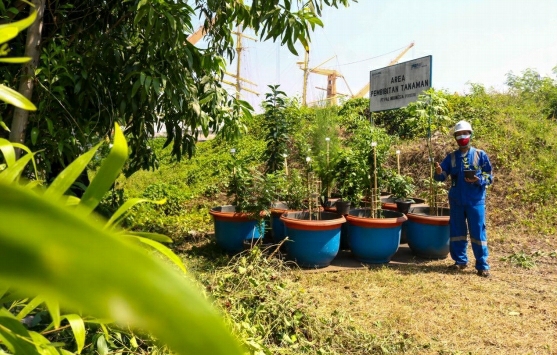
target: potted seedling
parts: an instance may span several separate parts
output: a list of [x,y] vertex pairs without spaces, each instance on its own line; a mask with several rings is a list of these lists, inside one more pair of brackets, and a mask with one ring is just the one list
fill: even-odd
[[334,171],[336,183],[336,188],[340,196],[335,205],[337,214],[347,215],[350,209],[359,207],[361,201],[364,196],[364,192],[366,188],[368,179],[368,168],[364,157],[352,150],[349,149],[341,153],[336,163]]
[[339,250],[340,244],[340,234],[341,226],[345,221],[344,217],[333,212],[322,211],[319,205],[319,193],[321,190],[321,182],[315,176],[311,170],[311,158],[306,158],[307,166],[306,177],[308,209],[301,211],[292,211],[284,213],[280,218],[285,226],[285,233],[289,240],[286,245],[287,255],[288,259],[295,261],[300,267],[316,268],[320,268],[328,266],[336,256]]
[[265,227],[264,218],[270,208],[273,196],[269,190],[264,176],[254,168],[248,169],[239,164],[234,158],[231,165],[231,174],[228,184],[227,194],[230,199],[230,204],[212,208],[209,213],[213,217],[215,230],[215,236],[217,244],[229,254],[234,254],[240,252],[244,249],[244,242],[258,240],[263,236]]
[[272,238],[275,243],[279,243],[285,238],[286,234],[284,223],[279,219],[286,211],[300,211],[308,208],[307,199],[308,194],[307,187],[299,170],[295,169],[291,169],[290,173],[283,172],[279,172],[272,175],[268,175],[268,181],[270,186],[274,192],[274,201],[271,206],[271,232]]
[[432,134],[432,127],[443,127],[448,119],[446,115],[448,111],[446,99],[438,95],[432,88],[418,97],[418,101],[410,104],[408,109],[418,120],[428,127],[426,140],[429,158],[428,164],[430,175],[428,183],[428,206],[413,206],[407,214],[408,220],[406,224],[406,237],[410,248],[415,255],[425,258],[438,259],[446,258],[449,253],[450,225],[450,209],[440,202],[447,197],[443,192],[443,183],[439,184],[434,181],[434,157],[431,140]]
[[416,202],[413,198],[409,197],[414,193],[415,188],[411,176],[403,176],[397,173],[390,181],[390,190],[391,192],[397,207],[397,211],[404,213],[408,213],[409,209],[412,204]]
[[372,186],[370,186],[370,208],[352,209],[346,217],[347,221],[349,242],[351,250],[357,259],[365,263],[388,263],[397,250],[400,242],[402,224],[407,220],[406,216],[400,212],[380,209],[378,181],[377,146],[376,142],[371,143],[373,159],[370,174]]

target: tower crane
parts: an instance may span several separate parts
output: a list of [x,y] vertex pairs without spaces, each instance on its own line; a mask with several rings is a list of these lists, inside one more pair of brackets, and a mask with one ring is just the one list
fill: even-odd
[[[241,86],[242,82],[246,82],[253,85],[257,85],[257,84],[244,78],[240,77],[240,67],[241,53],[243,49],[242,44],[242,37],[254,40],[257,39],[244,35],[239,30],[235,33],[237,37],[237,44],[236,48],[237,56],[237,74],[233,74],[229,72],[224,73],[236,79],[235,83],[226,80],[222,80],[223,83],[230,85],[235,86],[236,90],[236,98],[239,99],[240,91],[243,90],[259,95],[259,93],[255,91],[248,88]],[[200,40],[204,37],[207,32],[204,25],[202,25],[193,33],[187,37],[187,41],[194,45]],[[211,21],[211,26],[215,21],[214,17]]]
[[305,106],[307,105],[306,97],[307,95],[307,81],[309,74],[313,73],[327,76],[327,85],[326,89],[320,88],[327,91],[326,98],[333,106],[337,106],[337,97],[342,94],[337,94],[336,79],[340,77],[344,79],[344,76],[339,72],[335,70],[331,69],[325,69],[320,67],[335,57],[335,56],[328,59],[317,66],[313,68],[308,67],[309,58],[309,54],[307,51],[305,54],[305,58],[303,62],[296,62],[304,72],[304,80],[302,98],[302,105]]
[[[414,42],[411,42],[408,46],[404,48],[404,50],[395,57],[387,66],[390,66],[396,64],[414,45]],[[369,94],[370,87],[370,83],[368,81],[368,83],[352,97],[357,98],[362,98]]]

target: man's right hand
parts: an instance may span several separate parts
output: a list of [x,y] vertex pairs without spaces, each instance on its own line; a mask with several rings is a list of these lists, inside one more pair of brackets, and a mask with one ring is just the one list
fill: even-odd
[[442,169],[439,163],[437,161],[435,164],[435,173],[438,175],[442,173]]

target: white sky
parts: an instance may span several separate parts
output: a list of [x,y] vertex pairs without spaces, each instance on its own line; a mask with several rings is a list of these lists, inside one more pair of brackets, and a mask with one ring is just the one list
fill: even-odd
[[[360,90],[369,79],[369,71],[385,66],[412,42],[416,44],[399,60],[402,62],[432,54],[432,83],[434,88],[464,93],[469,89],[469,82],[482,84],[500,91],[505,90],[506,73],[519,74],[527,68],[536,69],[541,75],[554,77],[551,71],[557,64],[557,0],[360,0],[346,8],[326,8],[323,18],[324,28],[317,28],[312,37],[309,67],[313,67],[332,57],[337,56],[321,67],[341,71],[353,93]],[[302,71],[296,66],[296,61],[303,61],[303,48],[297,45],[300,56],[296,57],[284,47],[272,42],[262,43],[244,39],[243,44],[245,48],[242,57],[241,76],[257,83],[257,87],[247,84],[243,84],[260,92],[260,97],[243,91],[243,97],[259,111],[260,103],[268,89],[267,85],[276,84],[291,97],[302,97]],[[308,102],[324,98],[325,92],[314,87],[326,87],[326,76],[311,73],[308,83]],[[340,77],[337,81],[337,92],[349,94],[349,89]],[[229,66],[229,72],[235,72],[236,64]]]

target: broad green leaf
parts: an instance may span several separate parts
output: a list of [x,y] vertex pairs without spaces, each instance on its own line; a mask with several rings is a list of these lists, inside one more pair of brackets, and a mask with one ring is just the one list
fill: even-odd
[[287,42],[287,46],[291,53],[297,56],[298,54],[294,46],[294,45],[290,39],[288,39]]
[[0,62],[6,63],[17,64],[25,63],[31,60],[31,58],[29,57],[11,57],[9,58],[0,58]]
[[140,84],[140,80],[137,80],[134,84],[132,88],[131,98],[132,97],[134,97],[137,92],[138,88],[139,89],[141,82]]
[[96,347],[99,354],[100,355],[107,355],[110,353],[110,349],[108,347],[107,340],[106,342],[105,335],[102,335],[97,338]]
[[4,43],[9,41],[17,36],[19,32],[17,27],[15,26],[10,26],[8,27],[0,27],[0,44]]
[[12,131],[10,130],[2,119],[0,119],[0,127],[2,127],[5,131],[10,132]]
[[51,120],[47,118],[46,120],[47,122],[47,127],[50,135],[53,135],[53,124],[52,120]]
[[0,299],[2,299],[6,293],[8,291],[9,287],[4,285],[0,285]]
[[30,101],[18,92],[10,88],[0,84],[0,100],[13,105],[20,108],[31,111],[36,111],[36,106]]
[[174,18],[171,14],[166,11],[165,10],[164,14],[168,20],[171,26],[172,30],[176,31],[176,22]]
[[133,238],[145,244],[150,246],[168,258],[184,272],[186,272],[186,268],[180,258],[175,254],[167,247],[157,242],[150,239],[134,236],[130,236]]
[[53,324],[56,329],[60,327],[61,320],[60,309],[60,305],[58,301],[50,297],[49,297],[45,299],[45,303],[48,309],[50,315],[52,319]]
[[0,139],[0,150],[2,153],[6,162],[8,167],[13,165],[16,161],[15,151],[13,146],[11,142],[5,139],[1,138]]
[[[11,144],[14,148],[18,148],[23,150],[29,154],[30,155],[32,155],[33,153],[28,147],[23,144],[14,142],[11,143]],[[39,176],[38,173],[36,163],[34,159],[31,160],[34,168],[35,176]],[[42,151],[37,151],[35,154],[40,152]]]
[[60,354],[55,346],[45,337],[37,332],[31,331],[29,333],[40,354],[43,355],[60,355]]
[[35,20],[37,16],[37,12],[33,11],[28,17],[22,20],[6,24],[0,25],[0,30],[10,27],[14,27],[20,32],[31,25]]
[[152,81],[152,77],[151,76],[147,76],[145,82],[145,90],[147,93],[149,89]]
[[78,205],[80,202],[81,201],[78,197],[69,195],[65,198],[65,203],[67,206],[71,206]]
[[39,186],[41,186],[41,181],[37,180],[33,180],[29,182],[25,185],[26,190],[27,189],[33,189]]
[[199,116],[201,115],[201,108],[199,102],[195,100],[191,104],[191,106],[196,115]]
[[10,350],[13,354],[39,355],[32,341],[29,333],[18,319],[15,318],[10,312],[3,308],[0,308],[0,342]]
[[12,166],[8,166],[8,168],[3,171],[0,175],[0,183],[11,183],[17,180],[24,170],[27,164],[34,156],[34,154],[26,154],[15,162]]
[[124,233],[125,235],[134,236],[150,239],[156,241],[160,243],[172,243],[173,241],[172,239],[165,235],[157,233],[145,232],[139,232],[125,231]]
[[152,82],[153,86],[154,89],[156,94],[159,95],[161,91],[160,82],[158,78],[153,78]]
[[110,218],[106,225],[107,228],[111,226],[130,210],[132,207],[140,203],[148,202],[161,205],[166,203],[166,199],[164,199],[157,201],[141,198],[134,198],[128,200],[121,206],[118,209]]
[[44,302],[43,298],[39,296],[38,296],[34,298],[34,299],[27,303],[27,305],[16,315],[16,319],[21,320],[26,317],[29,313],[39,306],[40,304]]
[[129,340],[130,344],[133,350],[134,349],[135,349],[139,347],[139,346],[135,337],[136,336],[132,336]]
[[84,207],[91,212],[93,211],[105,194],[110,188],[120,173],[128,156],[128,147],[125,138],[119,125],[115,123],[115,134],[113,147],[108,155],[103,162],[98,172],[84,194],[81,199],[80,205]]
[[145,252],[143,248],[114,232],[103,230],[103,226],[77,210],[68,209],[53,201],[14,185],[0,184],[0,194],[2,201],[0,208],[2,219],[11,223],[0,223],[0,284],[10,284],[29,294],[39,294],[59,300],[64,309],[79,309],[82,313],[115,320],[120,324],[134,326],[148,331],[179,354],[242,354],[235,339],[230,334],[219,315],[197,289],[190,284],[184,275],[159,258]]
[[38,138],[39,133],[39,129],[37,127],[33,127],[31,131],[31,141],[33,145],[35,145]]
[[68,190],[83,171],[94,156],[98,149],[104,142],[100,142],[86,153],[80,156],[75,160],[60,173],[48,188],[45,193],[45,197],[59,198]]
[[79,315],[75,314],[69,314],[62,317],[67,319],[69,323],[75,338],[77,346],[77,353],[80,354],[85,344],[85,338],[86,334],[85,325],[83,319]]

